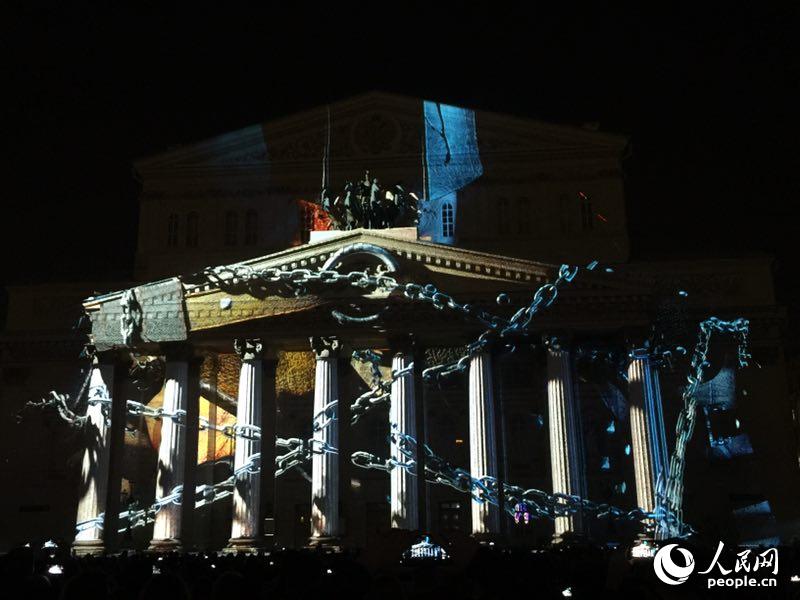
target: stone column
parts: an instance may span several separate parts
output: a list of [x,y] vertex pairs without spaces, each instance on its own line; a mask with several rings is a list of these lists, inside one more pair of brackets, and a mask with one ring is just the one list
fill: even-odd
[[112,438],[112,428],[116,431],[124,428],[124,412],[121,419],[112,419],[113,410],[111,403],[114,392],[114,377],[115,365],[112,361],[104,360],[94,357],[88,393],[89,405],[87,411],[88,442],[83,454],[81,473],[81,485],[76,518],[78,529],[73,545],[74,552],[79,555],[100,554],[106,550],[106,540],[114,535],[113,527],[117,520],[105,517],[106,510],[113,510],[114,502],[109,502],[110,474]]
[[336,545],[341,534],[339,512],[339,457],[337,453],[325,449],[334,450],[339,448],[338,429],[338,355],[340,347],[339,341],[334,338],[311,337],[311,344],[316,356],[316,366],[314,396],[314,408],[312,453],[311,528],[310,545]]
[[[571,355],[567,350],[551,350],[547,354],[549,433],[553,492],[585,497],[585,471],[583,451],[583,435],[580,416],[580,407],[573,383]],[[573,515],[555,518],[555,533],[554,542],[559,543],[566,533],[583,534],[583,526],[580,512]]]
[[183,482],[184,490],[191,490],[182,496],[188,501],[182,501],[181,508],[181,529],[180,538],[183,551],[196,550],[200,541],[200,533],[197,526],[199,515],[195,508],[196,498],[194,491],[198,483],[198,453],[200,406],[200,381],[203,358],[186,350],[185,355],[188,361],[188,372],[185,433],[186,438],[185,443],[184,478]]
[[[662,486],[666,484],[669,458],[667,454],[658,373],[654,367],[646,349],[636,349],[631,352],[631,361],[628,368],[629,396],[629,415],[638,507],[648,511],[654,511],[658,507],[657,488],[660,478]],[[658,538],[660,531],[653,532],[654,523],[648,523],[648,537],[651,532]]]
[[[494,402],[491,357],[486,353],[480,353],[471,358],[469,370],[469,413],[470,473],[473,478],[490,477],[496,478],[498,474]],[[471,504],[472,526],[472,535],[479,537],[492,537],[499,533],[500,510],[488,502],[481,503],[472,499]]]
[[[231,551],[253,551],[262,545],[260,530],[261,490],[260,471],[240,473],[237,477],[233,498],[233,513],[231,535],[228,548]],[[263,347],[259,339],[236,339],[234,347],[241,360],[237,404],[237,426],[251,426],[260,428],[262,423],[263,377],[262,355]],[[240,469],[256,454],[260,453],[261,441],[252,436],[250,432],[245,432],[247,436],[237,435],[235,442],[234,470]],[[256,464],[260,466],[260,459]]]
[[261,515],[263,543],[266,548],[274,546],[276,530],[276,493],[275,462],[277,453],[275,444],[277,420],[277,395],[276,384],[277,360],[273,359],[268,360],[263,359],[263,374],[264,380],[262,406],[261,437]]
[[[389,457],[401,463],[405,463],[417,460],[417,456],[410,458],[401,452],[395,434],[402,433],[409,435],[417,440],[414,372],[409,372],[392,383],[389,415],[391,439]],[[396,467],[390,471],[390,488],[391,528],[411,530],[419,530],[417,478],[408,469]],[[394,356],[392,362],[392,370],[398,372],[410,366],[414,359],[408,354],[400,352]]]
[[418,521],[420,529],[424,532],[431,531],[430,491],[425,477],[427,462],[425,452],[421,450],[427,439],[427,426],[425,396],[425,388],[422,375],[425,365],[426,352],[424,348],[415,344],[414,379],[416,409],[415,407],[416,417],[417,445],[419,450],[416,457],[417,461],[417,476],[418,514]]
[[[180,421],[165,416],[161,420],[161,439],[159,448],[158,469],[156,483],[156,498],[161,499],[173,493],[177,487],[184,485],[187,454],[186,412],[188,407],[189,391],[189,357],[187,348],[166,349],[166,360],[163,399],[163,412],[172,414],[183,411]],[[152,538],[149,550],[154,551],[170,551],[180,549],[182,544],[182,501],[194,502],[194,489],[184,490],[178,504],[173,503],[163,506],[156,514]],[[196,461],[196,455],[191,458]]]

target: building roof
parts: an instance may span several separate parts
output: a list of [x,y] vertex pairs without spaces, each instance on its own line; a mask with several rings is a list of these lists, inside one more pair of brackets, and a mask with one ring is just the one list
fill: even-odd
[[[347,98],[337,102],[246,127],[174,149],[137,159],[134,163],[137,170],[145,176],[167,171],[218,168],[237,169],[263,167],[266,162],[281,162],[298,159],[311,131],[321,131],[328,123],[330,113],[338,120],[379,113],[390,114],[405,122],[418,121],[418,127],[422,127],[421,118],[424,99],[383,92],[374,91]],[[625,136],[578,127],[551,123],[486,111],[475,110],[476,118],[481,123],[482,152],[540,152],[550,154],[565,151],[619,155],[628,140]]]

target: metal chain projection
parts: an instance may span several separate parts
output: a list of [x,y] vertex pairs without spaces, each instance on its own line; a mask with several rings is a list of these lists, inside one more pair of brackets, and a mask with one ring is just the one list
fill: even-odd
[[[709,365],[706,359],[712,332],[730,332],[739,336],[739,363],[744,367],[749,357],[746,349],[748,322],[742,319],[727,321],[711,318],[701,323],[699,340],[692,357],[689,383],[683,393],[684,407],[678,418],[678,434],[663,502],[651,513],[638,508],[628,511],[603,503],[595,503],[578,496],[550,493],[536,489],[525,489],[504,482],[501,495],[498,481],[492,477],[473,478],[468,471],[452,466],[423,443],[421,449],[425,454],[425,477],[428,482],[446,485],[472,496],[475,501],[500,505],[500,496],[504,498],[502,509],[513,516],[513,506],[524,501],[534,516],[551,519],[576,513],[644,522],[657,521],[675,535],[686,536],[694,531],[682,522],[682,499],[685,450],[693,432],[696,408],[695,395],[704,371]],[[561,286],[572,281],[578,272],[578,267],[562,265],[555,280],[539,287],[528,305],[519,309],[508,319],[457,301],[430,284],[402,283],[387,274],[356,271],[343,274],[329,269],[314,271],[307,269],[284,270],[277,268],[255,269],[247,265],[237,264],[206,269],[201,273],[208,282],[223,289],[252,292],[277,283],[288,285],[297,296],[308,294],[311,287],[344,283],[358,288],[401,292],[409,300],[431,304],[437,310],[448,309],[479,321],[486,329],[457,361],[426,368],[422,375],[426,382],[466,370],[473,355],[496,348],[513,349],[514,339],[527,337],[534,316],[554,303]],[[370,350],[353,352],[353,358],[372,364],[373,387],[351,404],[351,421],[354,425],[365,413],[389,400],[393,381],[413,371],[413,364],[400,371],[394,371],[388,380],[381,380],[378,366],[379,356]],[[339,451],[314,439],[276,438],[276,446],[287,451],[275,459],[275,475],[279,476],[294,468],[310,480],[305,468],[315,453]],[[381,459],[368,452],[355,451],[350,458],[358,467],[390,471],[395,468],[407,469],[416,475],[415,451],[420,447],[415,439],[398,431],[393,423],[391,437],[407,460]],[[260,471],[260,454],[254,454],[226,480],[213,485],[197,485],[195,506],[200,507],[230,495],[239,474]],[[147,508],[119,514],[132,528],[151,522],[162,506],[181,503],[183,489],[179,486]],[[185,427],[186,411],[169,412],[127,400],[128,415],[159,419],[168,418]],[[229,438],[260,439],[261,429],[251,425],[228,425],[221,428],[200,417],[199,428],[214,430]],[[80,426],[86,421],[68,407],[68,396],[51,393],[51,397],[32,406],[56,408],[65,421]],[[336,417],[336,401],[314,416],[313,426],[315,433],[328,426]],[[106,397],[93,397],[90,393],[89,404],[102,403],[106,416],[111,400]],[[78,524],[79,529],[102,523],[102,516]],[[135,337],[135,325],[128,324],[127,337]],[[591,271],[598,264],[595,260],[586,268]],[[501,293],[498,303],[508,298]],[[85,383],[75,403],[85,391]]]
[[[599,518],[607,517],[642,522],[656,520],[669,523],[679,535],[686,536],[695,531],[661,509],[649,513],[639,508],[627,511],[606,503],[596,503],[575,495],[548,492],[534,488],[526,489],[511,484],[503,483],[503,509],[513,518],[516,504],[525,502],[530,514],[537,518],[553,519],[578,513]],[[426,482],[447,485],[461,492],[470,494],[474,501],[500,506],[499,482],[493,477],[474,478],[467,470],[454,467],[433,452],[427,444],[421,444],[425,455],[425,476]],[[382,460],[371,453],[360,451],[352,453],[352,462],[359,467],[382,470],[388,472],[395,468],[404,468],[416,476],[415,450],[419,450],[419,444],[412,436],[395,431],[393,426],[391,437],[408,461],[402,462],[392,459]]]
[[696,394],[705,370],[710,366],[707,357],[711,338],[714,332],[734,334],[738,339],[738,363],[741,368],[746,367],[751,357],[747,350],[747,337],[749,330],[749,322],[743,318],[725,322],[713,317],[700,323],[699,338],[692,355],[690,366],[690,372],[687,376],[687,384],[682,393],[683,407],[678,416],[676,431],[676,442],[670,462],[669,473],[664,492],[664,504],[668,513],[675,516],[678,523],[682,522],[682,511],[685,458],[686,449],[694,430],[697,409]]

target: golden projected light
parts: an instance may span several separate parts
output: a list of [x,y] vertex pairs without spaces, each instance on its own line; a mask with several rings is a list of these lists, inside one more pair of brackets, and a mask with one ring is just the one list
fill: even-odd
[[[199,431],[198,440],[198,451],[197,460],[199,464],[232,456],[234,452],[234,441],[214,430],[203,429]],[[220,428],[236,424],[236,416],[211,402],[201,395],[199,402],[199,415]],[[151,447],[157,452],[161,439],[161,421],[146,417],[145,422]],[[151,408],[157,409],[163,406],[163,390],[160,390],[147,405]]]

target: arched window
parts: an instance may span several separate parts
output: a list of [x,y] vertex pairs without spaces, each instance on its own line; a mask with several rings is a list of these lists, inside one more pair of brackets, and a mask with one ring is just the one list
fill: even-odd
[[234,211],[228,211],[225,216],[225,246],[237,246],[238,222],[238,214]]
[[258,241],[258,214],[256,210],[251,209],[246,212],[245,219],[245,245],[251,246],[253,245],[257,245]]
[[178,215],[173,213],[169,215],[168,221],[167,244],[168,247],[177,247],[178,243],[178,237],[179,219]]
[[582,229],[585,231],[593,229],[594,216],[592,208],[591,200],[588,195],[584,194],[583,192],[579,192],[578,195],[581,201],[581,217]]
[[195,248],[198,246],[198,224],[199,220],[198,213],[194,212],[190,212],[187,216],[186,221],[186,247]]
[[454,210],[452,205],[449,201],[442,205],[442,237],[449,238],[454,236]]

